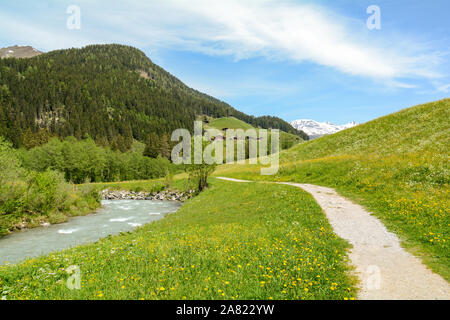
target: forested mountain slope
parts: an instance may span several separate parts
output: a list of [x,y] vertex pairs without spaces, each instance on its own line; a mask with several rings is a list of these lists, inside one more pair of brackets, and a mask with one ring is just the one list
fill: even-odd
[[79,49],[57,50],[28,59],[5,58],[0,60],[0,134],[12,141],[16,147],[21,146],[31,147],[46,141],[48,136],[56,135],[60,137],[73,136],[80,138],[88,135],[102,145],[118,145],[122,150],[126,150],[131,146],[133,139],[144,141],[150,132],[161,135],[177,128],[192,128],[197,115],[207,115],[215,117],[232,116],[258,127],[267,128],[276,128],[306,137],[303,133],[298,131],[285,121],[274,117],[253,117],[240,112],[223,102],[188,87],[179,80],[155,64],[140,51],[132,47],[117,45],[93,45]]

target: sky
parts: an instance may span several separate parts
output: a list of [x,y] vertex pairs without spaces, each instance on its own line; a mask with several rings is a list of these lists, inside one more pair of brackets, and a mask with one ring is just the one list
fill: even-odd
[[[341,124],[353,121],[361,123],[414,105],[450,97],[450,1],[446,0],[313,0],[140,0],[68,0],[54,1],[0,0],[0,48],[15,45],[28,45],[45,52],[62,48],[81,47],[91,44],[116,43],[131,45],[144,51],[151,60],[177,77],[189,86],[223,100],[239,110],[256,116],[273,115],[291,121],[298,119],[311,119]],[[367,10],[375,6],[379,11]]]

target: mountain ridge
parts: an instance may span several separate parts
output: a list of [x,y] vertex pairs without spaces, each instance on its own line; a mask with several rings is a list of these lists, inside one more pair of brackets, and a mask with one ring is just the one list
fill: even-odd
[[42,54],[44,53],[30,46],[21,46],[15,45],[13,46],[2,48],[0,50],[0,58],[31,58]]

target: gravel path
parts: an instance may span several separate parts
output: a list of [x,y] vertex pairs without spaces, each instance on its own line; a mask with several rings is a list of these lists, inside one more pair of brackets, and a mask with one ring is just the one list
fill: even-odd
[[[427,268],[419,259],[404,250],[400,245],[398,237],[394,234],[389,232],[381,222],[362,207],[353,203],[337,194],[333,189],[308,184],[286,183],[279,183],[301,188],[310,193],[322,208],[326,215],[336,234],[350,243],[353,247],[349,253],[349,257],[355,269],[360,282],[360,289],[358,298],[362,300],[395,300],[399,299],[412,300],[419,300],[450,299],[450,287],[447,281]],[[226,178],[218,178],[224,180],[238,182],[251,182],[249,181]]]

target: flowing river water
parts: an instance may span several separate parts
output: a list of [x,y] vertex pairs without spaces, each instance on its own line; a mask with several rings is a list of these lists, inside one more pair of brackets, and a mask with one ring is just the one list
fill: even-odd
[[161,219],[167,214],[177,211],[181,204],[177,202],[169,201],[127,200],[104,200],[102,203],[102,208],[95,214],[85,216],[75,217],[64,223],[45,227],[41,227],[11,234],[0,239],[0,264],[14,264],[29,258],[36,257],[76,246],[82,244],[94,242],[109,235],[113,235],[128,231],[145,224]]

